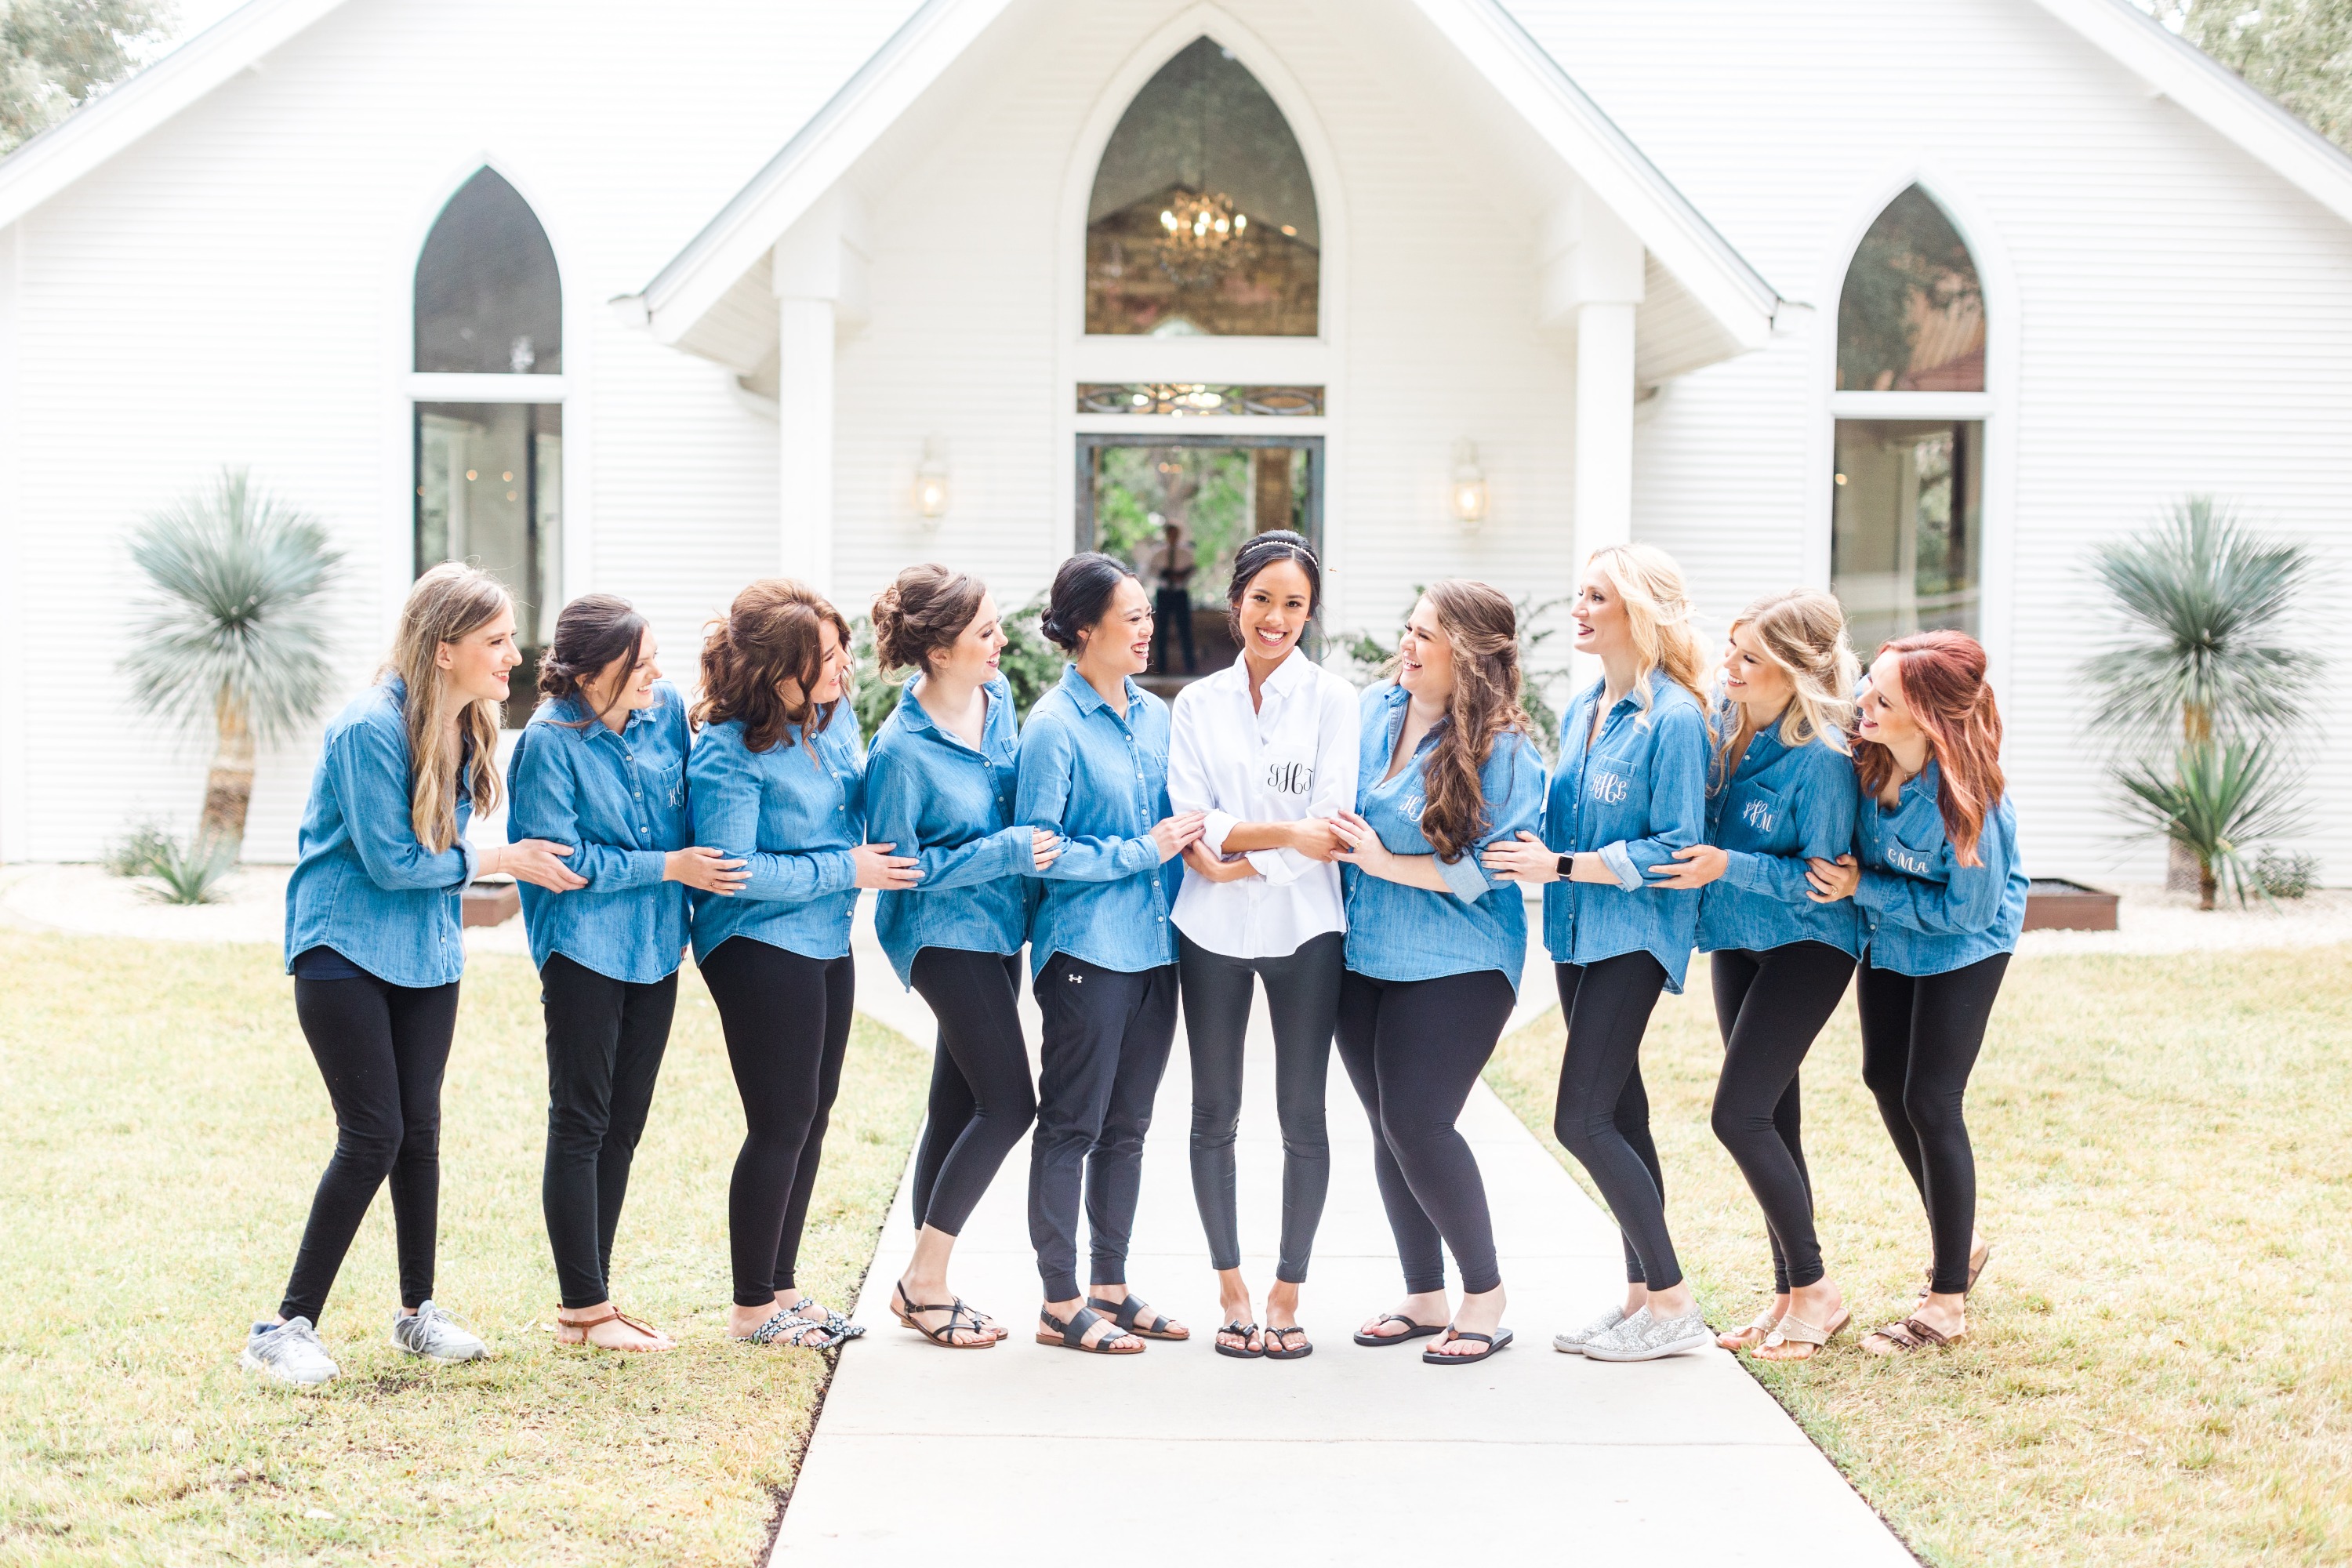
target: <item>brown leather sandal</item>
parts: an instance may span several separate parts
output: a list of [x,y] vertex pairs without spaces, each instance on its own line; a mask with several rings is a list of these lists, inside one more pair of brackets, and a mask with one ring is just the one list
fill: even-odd
[[[658,1329],[614,1308],[598,1317],[583,1320],[563,1318],[559,1311],[556,1321],[556,1342],[562,1345],[580,1346],[625,1353],[654,1353],[676,1349],[677,1345]],[[588,1338],[587,1331],[614,1321],[659,1342],[649,1344],[614,1346],[601,1345]]]
[[[1948,1346],[1964,1338],[1965,1334],[1948,1336],[1914,1316],[1899,1322],[1887,1324],[1865,1336],[1863,1349],[1874,1354],[1892,1354]],[[1873,1340],[1884,1341],[1889,1348],[1882,1351],[1871,1349]]]

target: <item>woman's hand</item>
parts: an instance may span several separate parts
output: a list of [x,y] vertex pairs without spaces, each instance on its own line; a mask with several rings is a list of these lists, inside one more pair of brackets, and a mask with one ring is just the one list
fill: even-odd
[[722,896],[733,896],[750,877],[743,859],[728,858],[724,851],[705,847],[691,847],[667,852],[662,879]]
[[1860,882],[1861,868],[1854,856],[1850,853],[1839,856],[1834,862],[1813,857],[1808,860],[1808,898],[1817,903],[1832,903],[1851,897]]
[[1256,878],[1259,874],[1254,865],[1244,858],[1228,861],[1210,851],[1202,840],[1189,846],[1183,853],[1186,866],[1210,882],[1223,883]]
[[562,860],[574,853],[571,847],[541,838],[525,838],[494,847],[490,854],[479,858],[481,872],[501,872],[558,893],[586,887],[588,879],[569,868]]
[[1536,834],[1521,829],[1514,841],[1494,841],[1481,856],[1481,866],[1497,879],[1530,885],[1540,885],[1559,880],[1559,854],[1545,845]]
[[895,845],[888,843],[857,845],[851,852],[856,868],[855,886],[861,889],[902,889],[913,887],[920,876],[916,858],[892,857],[888,852]]
[[1332,858],[1341,863],[1356,866],[1361,871],[1388,879],[1397,857],[1390,851],[1367,819],[1352,810],[1343,810],[1326,820],[1339,844]]
[[1034,869],[1039,872],[1048,869],[1058,858],[1064,847],[1064,841],[1056,835],[1046,829],[1032,828],[1032,854]]
[[1202,836],[1205,813],[1195,811],[1175,815],[1162,820],[1150,831],[1158,848],[1160,860],[1162,864],[1182,852]]
[[1699,844],[1674,851],[1674,858],[1679,865],[1652,867],[1649,886],[1668,890],[1689,890],[1700,889],[1720,879],[1727,867],[1728,852],[1717,846]]
[[1311,860],[1320,863],[1329,863],[1339,858],[1345,843],[1328,818],[1310,816],[1287,824],[1286,847]]

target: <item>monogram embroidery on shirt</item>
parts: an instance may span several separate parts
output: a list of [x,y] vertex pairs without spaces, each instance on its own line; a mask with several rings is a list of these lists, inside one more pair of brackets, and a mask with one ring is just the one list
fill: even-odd
[[1623,774],[1603,771],[1591,774],[1591,794],[1594,799],[1604,804],[1614,805],[1623,802],[1630,792],[1630,782]]
[[1748,804],[1741,813],[1742,819],[1758,831],[1768,833],[1772,829],[1773,816],[1769,805],[1762,800],[1755,800]]
[[1273,760],[1266,764],[1265,787],[1275,794],[1288,795],[1305,795],[1311,790],[1315,769],[1310,762]]
[[1930,873],[1930,865],[1927,860],[1897,845],[1889,845],[1886,848],[1887,858],[1895,867],[1911,874],[1925,877]]
[[1417,790],[1409,794],[1401,804],[1403,815],[1417,825],[1422,819],[1426,805],[1425,796]]

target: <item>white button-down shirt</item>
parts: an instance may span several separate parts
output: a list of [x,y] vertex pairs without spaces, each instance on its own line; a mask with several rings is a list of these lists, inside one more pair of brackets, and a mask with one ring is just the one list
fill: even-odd
[[[1290,821],[1332,814],[1354,806],[1358,781],[1359,695],[1350,684],[1295,649],[1264,683],[1261,704],[1253,710],[1244,660],[1182,688],[1174,705],[1168,784],[1175,812],[1205,811],[1204,843],[1212,852],[1223,855],[1227,836],[1237,823]],[[1257,877],[1213,884],[1188,868],[1172,914],[1179,930],[1204,948],[1235,958],[1284,957],[1318,934],[1346,930],[1339,868],[1286,848],[1248,852]]]

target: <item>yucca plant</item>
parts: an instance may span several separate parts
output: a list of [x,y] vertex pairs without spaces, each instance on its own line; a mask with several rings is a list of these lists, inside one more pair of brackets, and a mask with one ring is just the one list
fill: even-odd
[[210,724],[215,741],[195,843],[207,846],[226,864],[239,856],[252,788],[256,744],[283,738],[318,711],[331,678],[321,601],[341,560],[320,521],[260,489],[242,468],[225,468],[213,486],[143,520],[131,540],[130,552],[149,584],[122,666],[139,707],[194,733]]
[[2242,905],[2261,888],[2254,858],[2248,852],[2253,841],[2293,830],[2300,815],[2293,797],[2294,780],[2278,763],[2273,742],[2264,740],[2216,741],[2208,739],[2182,746],[2175,754],[2169,774],[2147,763],[2125,767],[2117,775],[2143,823],[2195,858],[2200,910],[2215,910],[2218,894],[2225,886]]
[[232,847],[200,832],[185,842],[165,838],[157,847],[144,873],[160,885],[147,890],[150,896],[163,902],[183,905],[200,905],[220,901],[220,883],[236,862]]

